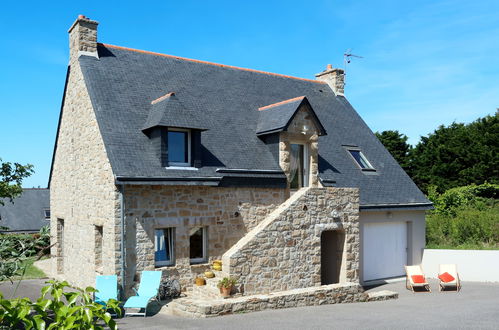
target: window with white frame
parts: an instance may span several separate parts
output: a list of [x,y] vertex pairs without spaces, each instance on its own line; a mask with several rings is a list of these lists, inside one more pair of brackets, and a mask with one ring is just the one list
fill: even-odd
[[190,166],[191,162],[191,135],[189,130],[183,129],[169,129],[167,138],[168,142],[168,166]]
[[374,171],[375,169],[367,159],[363,153],[358,149],[348,149],[348,151],[359,167],[363,170],[368,170]]
[[174,228],[159,228],[155,230],[155,266],[159,267],[164,266],[173,265],[175,261],[174,254],[174,250],[175,232]]
[[190,258],[190,263],[202,263],[207,261],[207,227],[194,227],[189,229]]
[[45,220],[50,220],[51,216],[50,209],[44,209],[44,216]]

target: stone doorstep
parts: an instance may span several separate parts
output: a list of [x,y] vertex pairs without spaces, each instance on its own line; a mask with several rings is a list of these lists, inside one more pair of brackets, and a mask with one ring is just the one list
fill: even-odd
[[386,290],[374,292],[365,293],[363,288],[359,284],[353,283],[335,284],[317,287],[303,288],[267,294],[260,294],[256,295],[235,297],[227,299],[211,299],[204,296],[195,295],[194,292],[186,297],[177,299],[169,303],[160,313],[164,313],[188,317],[211,317],[237,313],[260,311],[268,309],[277,309],[339,303],[378,301],[393,299],[398,299],[398,293]]
[[[195,297],[200,300],[221,300],[228,299],[221,296],[219,288],[217,286],[219,281],[224,277],[228,277],[229,276],[222,271],[218,271],[212,270],[216,276],[212,278],[205,278],[206,285],[201,286],[193,285],[192,290],[187,291],[187,295],[190,296]],[[234,297],[243,296],[239,293],[231,295]]]

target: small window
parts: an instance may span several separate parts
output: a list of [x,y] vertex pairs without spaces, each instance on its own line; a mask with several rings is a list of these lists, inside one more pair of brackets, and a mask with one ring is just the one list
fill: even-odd
[[155,266],[159,267],[163,266],[174,265],[174,228],[162,228],[155,230]]
[[190,131],[186,130],[168,130],[168,166],[190,166],[191,161],[190,158]]
[[202,263],[207,261],[207,227],[194,227],[189,230],[190,255],[190,263]]
[[359,167],[363,170],[371,170],[371,171],[375,170],[374,168],[367,159],[363,153],[359,150],[353,150],[349,149],[348,151],[350,154],[354,159]]
[[51,209],[46,209],[45,208],[44,213],[45,220],[50,220],[51,215],[50,210]]
[[95,226],[94,232],[95,238],[95,269],[97,272],[102,274],[102,270],[103,250],[103,227],[101,226]]

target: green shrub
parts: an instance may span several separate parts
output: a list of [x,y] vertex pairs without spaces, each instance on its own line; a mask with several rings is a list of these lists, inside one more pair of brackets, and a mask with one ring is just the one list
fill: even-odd
[[432,248],[436,247],[455,248],[488,249],[499,249],[499,206],[495,204],[495,200],[489,200],[488,202],[478,206],[462,206],[458,208],[454,208],[452,214],[446,214],[434,212],[427,216],[426,231],[427,247]]
[[11,277],[22,275],[25,270],[21,266],[26,259],[37,254],[41,255],[47,253],[50,242],[50,236],[48,227],[43,227],[38,234],[0,234],[0,281],[13,279]]
[[483,210],[493,201],[499,197],[499,184],[494,184],[485,183],[481,185],[471,185],[460,187],[450,189],[439,195],[435,186],[430,186],[428,189],[428,197],[434,204],[435,210],[432,212],[439,214],[455,215],[457,210],[462,207],[468,206],[472,206]]
[[[73,291],[67,292],[69,287],[68,282],[48,281],[49,285],[41,288],[41,297],[34,303],[28,298],[4,299],[0,293],[0,328],[17,329],[104,329],[104,325],[112,329],[118,329],[108,310],[112,310],[121,316],[121,311],[116,300],[110,300],[107,305],[101,305],[92,301],[91,294],[97,290],[88,286],[85,290],[73,287]],[[50,298],[46,297],[50,294]]]

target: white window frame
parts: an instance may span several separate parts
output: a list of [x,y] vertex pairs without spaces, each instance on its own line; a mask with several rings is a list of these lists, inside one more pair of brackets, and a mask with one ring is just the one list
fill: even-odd
[[[192,228],[202,228],[203,232],[202,250],[203,254],[202,258],[190,258],[190,264],[196,264],[203,263],[207,262],[208,258],[208,252],[207,254],[208,246],[208,227],[206,226],[197,226]],[[189,236],[189,245],[190,243],[190,234]],[[190,250],[190,245],[189,248]]]
[[175,128],[168,128],[167,135],[169,131],[170,132],[186,132],[187,134],[187,148],[188,162],[172,162],[168,161],[168,166],[174,166],[187,167],[191,166],[191,130],[187,129]]
[[300,141],[295,141],[291,140],[289,146],[291,150],[291,144],[302,145],[303,147],[303,162],[304,160],[303,169],[304,173],[303,174],[303,187],[309,187],[310,185],[310,163],[311,165],[309,147],[310,147],[309,143]]
[[[155,266],[156,267],[171,266],[175,264],[175,227],[163,227],[159,228],[155,228],[154,237],[154,252],[155,254],[157,250],[156,241],[156,231],[161,230],[164,236],[165,231],[165,230],[169,230],[169,234],[171,239],[170,242],[170,246],[171,256],[170,260],[161,260],[159,261],[154,258]],[[165,236],[164,238],[165,242],[169,242]]]
[[[376,171],[376,170],[364,154],[360,148],[355,148],[350,147],[346,148],[347,152],[357,166],[363,171]],[[369,166],[365,168],[363,168],[359,163],[352,154],[351,151],[358,151],[359,153],[360,158]]]

